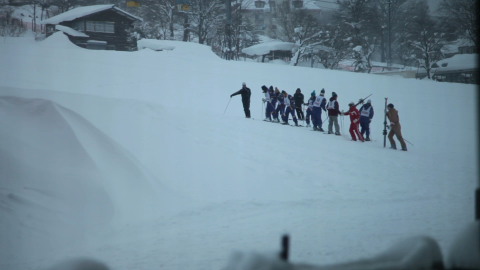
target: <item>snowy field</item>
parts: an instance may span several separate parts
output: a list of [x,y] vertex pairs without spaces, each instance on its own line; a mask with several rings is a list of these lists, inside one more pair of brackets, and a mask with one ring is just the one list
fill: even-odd
[[[209,47],[191,43],[167,42],[158,46],[170,48],[162,52],[145,49],[135,52],[99,51],[81,49],[71,44],[63,34],[56,34],[44,41],[35,42],[32,37],[0,39],[0,269],[45,269],[65,259],[83,257],[99,260],[113,269],[226,269],[231,256],[237,252],[272,254],[279,251],[281,235],[288,233],[291,237],[291,262],[324,265],[372,257],[401,240],[416,236],[429,236],[437,241],[446,260],[458,233],[474,220],[474,190],[478,184],[476,86],[249,62],[224,61],[213,54]],[[264,122],[260,86],[276,86],[292,94],[299,87],[306,96],[325,87],[327,99],[335,90],[342,110],[347,110],[347,104],[370,94],[376,114],[371,125],[373,142],[351,142],[348,133],[348,117],[343,118],[342,136],[325,135],[305,127],[299,128]],[[404,136],[410,143],[408,153],[383,148],[383,113],[385,97],[398,108]],[[230,99],[230,94],[241,88],[242,81],[252,89],[251,109],[254,120],[244,118],[240,95]]]

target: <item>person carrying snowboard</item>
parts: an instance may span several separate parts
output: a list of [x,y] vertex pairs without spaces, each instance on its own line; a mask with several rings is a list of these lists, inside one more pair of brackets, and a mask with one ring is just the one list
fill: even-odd
[[295,94],[294,93],[295,109],[299,120],[304,120],[304,115],[302,107],[304,103],[304,96],[301,92],[301,88],[297,88]]
[[351,122],[349,131],[351,135],[353,141],[357,141],[357,136],[360,141],[364,142],[364,139],[362,135],[359,130],[360,113],[358,109],[356,107],[354,102],[352,102],[348,104],[350,109],[346,112],[342,114],[344,115],[348,115],[350,116],[350,120]]
[[234,96],[241,94],[244,111],[246,118],[250,118],[250,102],[251,92],[250,88],[247,87],[245,82],[242,83],[242,88],[238,91],[230,95],[230,99],[231,98]]
[[340,130],[339,124],[338,121],[338,115],[342,115],[339,109],[339,104],[337,100],[338,95],[334,92],[332,92],[332,96],[329,100],[327,106],[329,121],[328,130],[328,134],[333,134],[333,125],[335,125],[335,135],[341,135],[339,130]]
[[407,147],[405,142],[402,136],[401,129],[401,125],[400,125],[398,112],[394,107],[394,106],[391,102],[387,107],[387,117],[390,122],[390,130],[388,134],[388,138],[390,142],[391,146],[391,149],[395,149],[396,151],[396,144],[393,138],[394,134],[396,136],[400,143],[403,151],[407,151]]
[[370,123],[374,115],[374,110],[371,104],[371,100],[369,99],[368,99],[366,104],[363,105],[360,109],[360,119],[361,133],[363,137],[364,133],[366,136],[365,141],[370,141],[369,134],[370,136]]

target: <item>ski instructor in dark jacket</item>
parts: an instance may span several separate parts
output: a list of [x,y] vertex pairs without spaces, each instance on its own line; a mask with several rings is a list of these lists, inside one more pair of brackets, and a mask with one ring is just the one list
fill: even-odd
[[251,90],[247,87],[245,81],[242,85],[242,89],[230,95],[230,97],[232,97],[241,94],[243,106],[246,118],[250,118],[250,104]]

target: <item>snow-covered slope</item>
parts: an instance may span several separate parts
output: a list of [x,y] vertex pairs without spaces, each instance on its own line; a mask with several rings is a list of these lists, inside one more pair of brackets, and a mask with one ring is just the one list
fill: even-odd
[[[157,45],[174,49],[159,52],[147,49],[136,52],[92,51],[75,47],[60,33],[39,43],[27,38],[5,38],[0,40],[0,151],[1,237],[0,253],[2,269],[42,269],[70,257],[83,256],[96,258],[114,269],[218,269],[225,266],[231,253],[236,250],[276,252],[281,234],[288,233],[292,236],[291,261],[312,264],[332,264],[373,256],[397,242],[416,235],[429,236],[436,240],[444,254],[448,254],[456,236],[473,218],[474,188],[478,185],[476,90],[474,86],[295,67],[220,60],[203,46],[180,42]],[[344,136],[331,136],[309,130],[263,122],[261,84],[277,86],[291,93],[299,87],[307,98],[311,91],[325,88],[328,98],[333,90],[338,94],[341,108],[346,110],[347,104],[371,93],[376,114],[371,124],[373,141],[367,143],[351,142],[348,136],[348,118],[341,120]],[[385,96],[399,110],[404,136],[410,143],[408,152],[383,149],[383,111]],[[252,89],[252,120],[244,118],[239,96],[230,100],[229,95],[240,88],[243,81]]]

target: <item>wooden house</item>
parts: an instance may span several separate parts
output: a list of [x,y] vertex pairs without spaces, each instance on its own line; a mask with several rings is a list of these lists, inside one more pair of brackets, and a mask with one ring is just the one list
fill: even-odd
[[47,37],[57,31],[63,31],[73,43],[81,47],[89,49],[103,49],[125,51],[136,50],[136,41],[129,33],[133,27],[133,23],[137,21],[142,21],[142,19],[120,9],[112,4],[107,5],[99,5],[79,7],[42,21],[42,24],[46,25],[46,35]]

